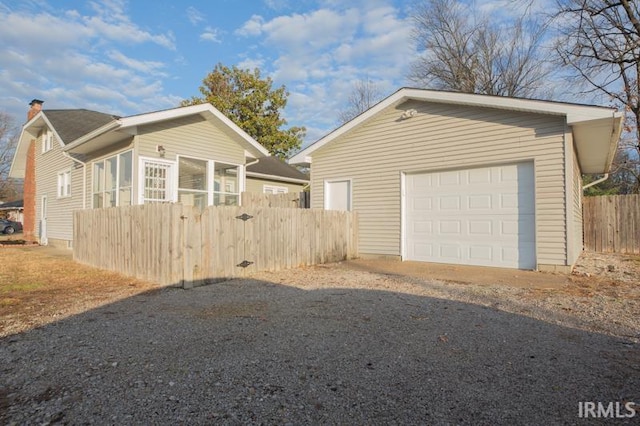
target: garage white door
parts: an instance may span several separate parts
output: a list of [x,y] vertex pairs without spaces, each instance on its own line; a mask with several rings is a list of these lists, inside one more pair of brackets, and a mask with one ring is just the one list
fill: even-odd
[[419,174],[406,175],[405,220],[405,256],[408,260],[528,269],[534,269],[536,265],[535,252],[534,181],[533,162],[488,167]]

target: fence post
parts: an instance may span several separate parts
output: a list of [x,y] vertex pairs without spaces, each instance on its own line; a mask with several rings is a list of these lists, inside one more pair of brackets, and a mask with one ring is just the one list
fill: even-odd
[[202,241],[201,216],[197,208],[193,206],[183,206],[182,209],[183,240],[183,271],[182,288],[189,289],[198,284],[201,278],[202,252]]

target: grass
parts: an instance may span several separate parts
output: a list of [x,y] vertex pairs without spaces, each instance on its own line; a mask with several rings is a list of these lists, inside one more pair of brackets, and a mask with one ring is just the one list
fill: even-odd
[[43,247],[33,246],[17,246],[2,248],[4,266],[0,271],[0,331],[0,337],[29,329],[62,317],[78,313],[155,288],[155,284],[75,263],[71,258]]
[[0,292],[5,293],[23,292],[27,292],[37,290],[47,285],[41,282],[37,282],[33,283],[23,282],[25,283],[7,283],[0,285]]

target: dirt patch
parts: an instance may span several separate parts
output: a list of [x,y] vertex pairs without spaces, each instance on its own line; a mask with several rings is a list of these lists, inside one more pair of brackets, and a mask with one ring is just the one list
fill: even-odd
[[52,256],[46,248],[40,247],[2,248],[3,266],[0,270],[0,337],[26,330],[117,300],[158,287],[151,283],[77,264],[67,256]]
[[[403,293],[423,294],[475,303],[564,323],[580,322],[579,327],[640,340],[640,328],[636,321],[640,314],[640,256],[627,256],[584,252],[572,275],[489,268],[463,267],[413,262],[386,262],[362,260],[255,275],[273,283],[303,288],[368,288]],[[81,265],[72,261],[68,251],[53,250],[42,247],[15,247],[2,249],[4,266],[0,272],[0,336],[17,333],[159,287],[155,284]],[[230,305],[224,307],[216,306],[188,313],[200,317],[262,315],[265,306],[252,306],[245,308]]]

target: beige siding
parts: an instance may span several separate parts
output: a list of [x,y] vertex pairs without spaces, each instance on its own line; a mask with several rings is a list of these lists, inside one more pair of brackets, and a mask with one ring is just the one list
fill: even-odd
[[[42,154],[42,134],[37,139],[35,156],[36,176],[36,235],[40,236],[42,215],[42,197],[47,195],[47,237],[51,240],[71,241],[73,232],[73,217],[72,212],[82,208],[82,193],[83,171],[81,166],[63,155],[58,140],[54,138],[51,150]],[[58,196],[57,178],[58,172],[71,169],[71,196],[60,198]]]
[[[351,178],[353,186],[353,209],[359,212],[360,228],[360,253],[401,256],[401,172],[421,172],[472,167],[529,160],[535,160],[537,264],[566,264],[567,251],[565,222],[564,141],[565,118],[557,116],[522,113],[495,109],[410,101],[383,111],[367,123],[314,152],[311,171],[312,185],[312,208],[323,208],[324,180],[332,178]],[[399,119],[402,112],[412,107],[419,112],[415,117],[405,120]]]
[[572,153],[572,194],[571,207],[572,233],[573,235],[569,237],[573,239],[574,252],[569,255],[569,264],[572,265],[576,262],[582,251],[584,246],[583,241],[583,214],[582,201],[583,193],[582,188],[583,182],[579,163],[570,133],[568,138],[571,138],[571,143],[570,145]]
[[290,193],[293,192],[302,192],[304,185],[278,181],[273,180],[261,179],[249,176],[247,176],[246,181],[246,191],[256,193],[263,193],[263,186],[265,185],[281,187],[286,187]]
[[138,155],[148,157],[159,158],[156,149],[156,145],[161,145],[166,149],[165,159],[175,161],[177,155],[189,156],[226,162],[234,164],[245,164],[244,149],[227,134],[200,116],[189,116],[173,120],[146,126],[139,129],[136,146]]

